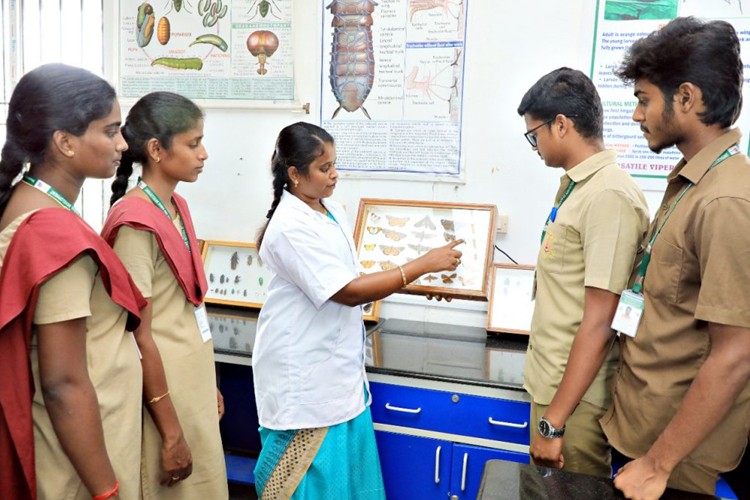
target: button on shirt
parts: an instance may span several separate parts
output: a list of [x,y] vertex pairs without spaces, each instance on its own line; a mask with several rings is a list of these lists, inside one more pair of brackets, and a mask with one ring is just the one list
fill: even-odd
[[[615,151],[601,151],[567,171],[562,177],[555,204],[559,202],[571,181],[577,183],[568,198],[560,207],[554,222],[548,224],[538,257],[536,287],[536,300],[524,373],[524,386],[537,404],[549,405],[560,384],[574,340],[583,316],[585,287],[593,287],[619,294],[627,287],[635,256],[648,225],[648,211],[645,199],[632,178],[617,165]],[[582,399],[587,402],[603,408],[609,407],[610,391],[617,360],[617,348],[610,352],[601,369]]]
[[[632,458],[644,455],[674,416],[686,393],[711,350],[708,322],[750,328],[750,175],[750,161],[745,154],[736,154],[709,170],[710,165],[727,149],[740,141],[740,132],[734,129],[717,138],[686,163],[683,159],[669,175],[663,205],[671,208],[676,197],[690,181],[694,184],[677,205],[654,243],[643,289],[645,309],[635,338],[620,336],[622,359],[613,391],[614,405],[601,421],[606,435],[615,448]],[[685,460],[722,471],[731,470],[741,458],[750,425],[750,384],[740,394],[728,412],[707,437]],[[666,212],[661,210],[651,228],[660,226]]]
[[273,274],[269,284],[267,298],[259,315],[257,335],[253,351],[254,385],[260,425],[275,430],[311,428],[335,425],[352,419],[364,410],[364,389],[366,382],[364,363],[364,332],[361,306],[349,307],[328,299],[360,275],[350,226],[343,208],[337,203],[325,199],[324,204],[336,221],[314,210],[295,196],[285,191],[267,228],[260,252],[260,258]]

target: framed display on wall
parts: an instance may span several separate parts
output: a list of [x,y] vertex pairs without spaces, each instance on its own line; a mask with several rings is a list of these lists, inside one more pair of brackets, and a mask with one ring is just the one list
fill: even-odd
[[453,272],[430,273],[421,277],[402,289],[402,293],[428,295],[475,300],[488,300],[488,277],[492,262],[495,227],[495,204],[468,204],[399,200],[361,199],[354,235],[358,255],[364,274],[392,269],[409,262],[431,250],[461,238],[465,242],[456,248],[463,253],[459,267]]
[[214,350],[220,352],[225,352],[233,354],[251,355],[256,334],[257,320],[253,318],[249,318],[238,314],[233,314],[226,312],[218,312],[210,309],[207,313],[208,320],[214,344]]
[[265,301],[269,279],[271,274],[259,257],[256,245],[252,243],[217,241],[207,240],[203,247],[202,254],[205,271],[208,283],[208,289],[205,299],[206,303],[224,304],[254,308],[260,308]]
[[495,264],[493,268],[492,291],[488,311],[487,331],[495,332],[529,334],[534,307],[534,302],[532,297],[534,283],[535,267],[527,265]]

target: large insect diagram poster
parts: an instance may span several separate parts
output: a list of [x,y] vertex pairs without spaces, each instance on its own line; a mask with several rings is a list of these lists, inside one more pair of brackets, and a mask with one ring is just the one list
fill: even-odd
[[[666,186],[666,177],[681,158],[681,154],[674,146],[656,155],[650,151],[638,124],[631,120],[636,103],[632,84],[624,84],[615,74],[629,48],[635,42],[679,16],[694,16],[705,19],[720,19],[731,23],[739,35],[743,57],[746,64],[750,46],[750,1],[737,0],[597,0],[596,22],[591,71],[592,78],[601,96],[604,112],[604,137],[607,148],[617,151],[620,166],[637,179],[642,188],[661,190]],[[746,105],[737,123],[743,130],[747,130],[750,117]],[[746,70],[743,97],[746,104],[750,96],[749,78]],[[747,137],[743,137],[741,146],[747,151]]]
[[354,173],[386,172],[411,175],[433,180],[435,175],[460,177],[462,173],[461,132],[463,77],[467,0],[325,0],[322,33],[321,124],[336,138],[338,170]]
[[119,96],[134,99],[153,91],[173,91],[190,98],[228,102],[251,101],[275,101],[290,102],[295,99],[292,40],[292,0],[119,0]]

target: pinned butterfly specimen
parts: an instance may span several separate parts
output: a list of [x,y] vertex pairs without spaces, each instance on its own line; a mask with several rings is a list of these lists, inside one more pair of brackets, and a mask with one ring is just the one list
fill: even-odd
[[385,271],[393,269],[397,267],[397,264],[394,263],[390,261],[382,261],[381,263],[380,261],[380,266],[383,271]]
[[372,267],[375,263],[375,261],[373,260],[366,260],[364,261],[360,261],[360,263],[364,268],[368,269]]
[[453,220],[445,219],[441,219],[441,223],[443,227],[446,231],[455,231],[454,221]]
[[431,247],[423,246],[425,245],[415,244],[408,244],[409,248],[414,249],[417,253],[421,254],[429,250],[431,250]]
[[367,231],[371,234],[378,234],[382,229],[381,227],[373,226],[367,226]]
[[247,265],[252,267],[253,257],[252,255],[248,255],[247,260]]
[[397,217],[389,215],[386,215],[386,217],[390,226],[395,227],[404,227],[409,220],[411,218],[407,217]]
[[429,217],[430,216],[425,216],[425,217],[414,224],[415,227],[424,227],[431,230],[435,230],[436,228],[435,224],[433,223]]
[[462,276],[458,278],[460,279],[459,280],[463,286],[471,286],[474,284],[474,280],[470,278],[465,278]]
[[457,276],[457,273],[453,273],[449,275],[445,274],[441,274],[440,278],[441,276],[442,283],[447,284],[452,284]]
[[387,255],[398,256],[400,253],[404,248],[403,246],[394,246],[380,245],[380,247],[384,255]]
[[209,276],[209,282],[212,283],[213,283],[215,278],[214,277],[213,273],[210,273]]
[[384,231],[384,233],[385,237],[395,241],[398,241],[407,236],[406,235],[406,234],[395,231]]
[[235,285],[236,284],[240,283],[241,279],[242,278],[238,275],[237,275],[234,280]]
[[446,232],[445,231],[444,236],[446,242],[450,242],[455,241],[456,237],[455,234]]
[[374,244],[365,244],[364,246],[365,250],[371,251],[375,249],[376,245],[376,244],[372,243]]
[[231,256],[230,261],[230,266],[232,270],[236,269],[239,262],[239,257],[238,252],[235,251]]
[[429,274],[431,275],[424,276],[422,279],[426,281],[431,282],[438,279],[436,276]]
[[375,222],[379,222],[381,219],[381,217],[375,213],[373,212],[374,213],[370,213],[370,215],[371,219]]
[[432,233],[422,232],[418,232],[416,231],[411,233],[414,237],[420,240],[427,239],[431,239],[436,237],[436,235]]

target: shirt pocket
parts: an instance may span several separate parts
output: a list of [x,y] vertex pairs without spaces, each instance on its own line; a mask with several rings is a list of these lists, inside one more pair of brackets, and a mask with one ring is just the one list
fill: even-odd
[[569,249],[571,234],[576,233],[569,226],[558,223],[549,223],[543,239],[541,245],[538,262],[538,267],[543,271],[547,273],[558,274],[564,270],[565,254]]
[[674,304],[678,303],[680,283],[683,271],[683,249],[666,240],[661,240],[654,247],[651,261],[646,273],[646,277],[644,281],[644,286],[652,297]]

